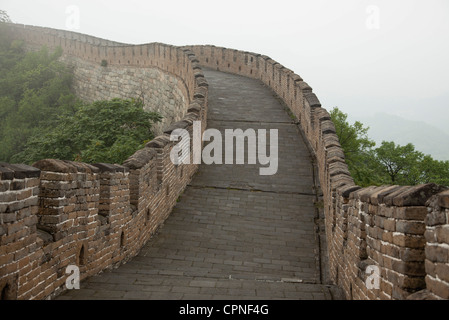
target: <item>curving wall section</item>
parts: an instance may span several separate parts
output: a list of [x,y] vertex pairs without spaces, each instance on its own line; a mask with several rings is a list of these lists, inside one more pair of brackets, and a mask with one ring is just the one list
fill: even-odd
[[192,70],[185,52],[176,47],[153,43],[145,45],[131,46],[75,33],[45,28],[13,25],[11,28],[15,38],[25,40],[26,47],[31,50],[38,50],[44,45],[50,49],[61,47],[64,53],[61,60],[71,67],[74,75],[73,88],[78,97],[87,102],[91,102],[102,99],[123,98],[143,98],[145,110],[158,111],[164,116],[162,122],[154,126],[154,133],[159,134],[172,123],[181,120],[185,115],[192,98],[193,78]]
[[[105,86],[104,79],[124,78],[128,85],[133,82],[147,89],[145,98],[161,108],[171,104],[170,99],[182,101],[172,113],[175,123],[166,123],[163,132],[122,164],[89,164],[49,159],[41,160],[31,166],[0,163],[0,293],[2,299],[45,299],[53,296],[65,289],[68,267],[72,265],[80,266],[80,280],[127,261],[138,253],[140,249],[169,215],[177,200],[197,169],[197,165],[174,165],[170,159],[170,153],[175,143],[170,140],[169,133],[178,127],[192,131],[193,121],[202,121],[204,131],[206,125],[208,85],[193,53],[186,49],[156,43],[136,46],[129,46],[75,33],[30,26],[10,25],[10,31],[14,38],[24,40],[30,49],[46,46],[51,49],[60,46],[63,50],[63,60],[75,65],[75,87],[89,99],[96,99],[95,94],[131,94],[135,89],[120,85]],[[100,65],[103,60],[107,61],[106,69]]]
[[325,226],[328,248],[330,276],[333,282],[342,287],[348,299],[449,299],[449,195],[445,187],[432,184],[410,187],[388,186],[361,188],[355,184],[349,172],[339,140],[329,114],[322,106],[310,87],[301,77],[270,58],[263,55],[207,45],[185,47],[193,51],[203,66],[260,80],[277,94],[294,114],[315,158],[324,206]]
[[72,87],[77,97],[89,103],[99,100],[108,100],[114,98],[121,98],[125,99],[136,98],[142,99],[144,103],[144,110],[151,111],[157,111],[163,116],[162,121],[153,125],[152,129],[155,135],[160,135],[169,125],[182,119],[186,114],[190,100],[188,89],[181,78],[165,72],[157,68],[122,66],[112,65],[104,66],[78,58],[65,56],[62,60],[73,69],[73,80]]

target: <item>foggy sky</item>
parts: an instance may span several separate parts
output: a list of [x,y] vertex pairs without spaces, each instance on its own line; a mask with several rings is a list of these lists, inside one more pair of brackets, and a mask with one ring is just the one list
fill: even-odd
[[[194,1],[142,1],[32,0],[0,0],[0,8],[7,11],[13,22],[75,31],[111,40],[133,44],[159,42],[176,45],[199,44],[208,44],[265,54],[300,75],[314,90],[324,107],[329,110],[336,106],[355,117],[381,112],[395,114],[411,120],[421,120],[438,126],[447,132],[446,124],[449,120],[449,89],[447,77],[449,73],[449,0],[429,0],[425,1],[409,0],[371,0],[259,1],[238,0],[216,1],[212,0]],[[66,10],[74,5],[79,11],[79,28],[73,28],[69,21],[70,15]],[[373,7],[377,10],[379,20],[373,20]]]

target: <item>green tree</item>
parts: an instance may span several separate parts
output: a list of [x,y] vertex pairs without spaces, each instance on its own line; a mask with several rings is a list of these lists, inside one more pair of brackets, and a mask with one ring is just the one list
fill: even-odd
[[388,184],[409,185],[413,185],[429,183],[434,183],[442,185],[449,186],[449,161],[441,161],[433,159],[430,155],[426,155],[419,151],[415,150],[414,145],[410,143],[404,146],[397,145],[393,142],[386,142],[384,141],[380,147],[376,149],[374,154],[379,166],[379,171],[384,173],[383,182]]
[[51,53],[46,47],[36,52],[25,52],[22,42],[13,40],[9,35],[4,24],[0,24],[0,36],[0,161],[11,162],[12,156],[22,151],[29,138],[37,132],[41,132],[44,127],[53,126],[59,115],[69,112],[73,112],[76,99],[71,90],[72,74],[71,70],[58,61],[62,53],[60,48]]
[[345,155],[345,160],[352,175],[356,183],[363,186],[379,183],[378,175],[374,172],[372,163],[373,159],[372,150],[376,143],[368,137],[368,132],[369,128],[364,126],[361,122],[357,121],[355,123],[351,124],[347,121],[348,115],[340,110],[340,109],[336,107],[330,111],[331,118],[335,126],[340,143]]
[[55,127],[50,127],[40,132],[36,132],[29,140],[24,151],[14,156],[13,160],[17,162],[32,163],[43,158],[51,158],[81,161],[91,163],[99,162],[116,163],[121,163],[143,146],[145,142],[154,138],[151,130],[152,124],[161,121],[161,116],[155,112],[147,112],[143,110],[143,101],[131,99],[126,100],[120,99],[113,99],[109,101],[97,101],[91,104],[81,106],[74,114],[67,114],[60,117]]
[[383,141],[380,147],[375,149],[375,156],[381,167],[382,172],[388,176],[389,180],[385,181],[393,184],[412,185],[419,183],[419,163],[423,160],[424,154],[418,151],[416,151],[414,145],[410,143],[404,146],[397,145],[393,142],[389,142]]

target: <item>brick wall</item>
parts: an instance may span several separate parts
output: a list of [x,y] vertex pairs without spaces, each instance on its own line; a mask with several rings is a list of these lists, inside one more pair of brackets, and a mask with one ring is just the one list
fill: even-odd
[[428,214],[425,221],[426,225],[425,237],[427,242],[425,249],[425,265],[426,275],[425,279],[428,290],[423,293],[425,297],[440,297],[444,299],[449,299],[449,211],[449,191],[447,191],[435,196],[429,200]]
[[[25,40],[26,46],[29,50],[38,50],[44,45],[50,49],[61,47],[63,51],[62,61],[71,67],[74,75],[73,82],[73,89],[77,96],[88,103],[97,100],[117,98],[144,98],[144,110],[160,112],[163,117],[162,122],[154,126],[154,131],[158,136],[172,123],[180,120],[186,115],[188,107],[192,101],[196,74],[202,75],[201,70],[196,67],[193,56],[189,57],[182,49],[172,46],[156,43],[135,46],[122,44],[76,33],[39,27],[10,24],[10,31],[15,38]],[[102,66],[102,62],[106,62],[107,66]]]
[[74,76],[73,79],[72,87],[77,97],[88,103],[100,100],[109,100],[113,98],[119,98],[126,99],[139,98],[143,99],[145,111],[157,111],[163,116],[162,121],[153,125],[152,129],[155,135],[160,135],[169,126],[174,122],[180,121],[186,114],[190,100],[188,92],[184,82],[178,77],[153,67],[136,67],[116,65],[109,65],[104,67],[97,63],[86,61],[82,59],[69,56],[63,56],[62,61],[71,67]]
[[[176,142],[171,142],[169,134],[178,127],[193,132],[193,121],[202,121],[204,131],[206,127],[208,86],[195,55],[190,50],[159,44],[129,46],[75,33],[36,27],[12,25],[12,31],[17,39],[23,39],[29,47],[46,45],[50,48],[61,46],[66,60],[77,61],[85,66],[99,64],[103,59],[107,59],[109,72],[120,74],[124,69],[136,71],[128,75],[138,77],[129,81],[144,81],[143,85],[150,87],[165,85],[164,91],[176,91],[186,104],[184,110],[178,109],[173,113],[175,122],[166,125],[167,129],[122,164],[90,164],[50,159],[43,159],[30,166],[0,163],[0,299],[45,299],[58,294],[66,288],[67,267],[72,265],[79,266],[81,280],[122,263],[134,257],[169,215],[177,200],[197,169],[197,165],[174,165],[170,159],[170,153]],[[140,68],[150,69],[157,74],[156,78],[141,76]],[[87,85],[93,88],[102,85],[82,76],[78,83],[90,81]],[[127,94],[121,91],[116,94]]]
[[[426,205],[427,199],[443,190],[441,186],[429,184],[412,187],[385,186],[360,189],[348,194],[338,190],[335,212],[337,216],[334,222],[328,226],[329,231],[333,236],[328,238],[331,257],[330,274],[343,288],[349,297],[355,299],[405,299],[410,295],[426,287],[425,279],[426,275],[425,262],[426,240],[425,236],[426,226],[425,220],[428,212]],[[374,270],[374,266],[380,274],[378,288],[368,288],[367,283]]]
[[[297,74],[264,55],[207,45],[186,47],[195,53],[201,65],[212,69],[236,74],[260,80],[277,94],[295,116],[298,125],[305,137],[315,158],[317,170],[317,184],[321,189],[324,206],[325,226],[329,263],[329,271],[332,281],[342,287],[348,299],[403,299],[412,298],[426,299],[449,298],[448,274],[449,264],[448,211],[449,199],[444,187],[431,184],[412,187],[389,186],[361,188],[354,183],[344,159],[344,154],[329,114],[321,105],[311,87]],[[379,271],[379,289],[374,281],[374,271]],[[367,282],[372,284],[373,289],[368,289]]]
[[23,165],[11,165],[0,162],[0,283],[0,292],[3,299],[13,299],[18,296],[19,286],[24,290],[30,291],[38,285],[38,281],[34,280],[34,275],[33,270],[39,259],[35,251],[39,250],[38,233],[36,228],[39,199],[38,200],[39,186],[39,170],[35,168]]

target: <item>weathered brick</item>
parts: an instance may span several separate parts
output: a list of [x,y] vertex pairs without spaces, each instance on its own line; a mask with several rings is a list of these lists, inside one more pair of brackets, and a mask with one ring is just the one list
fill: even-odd
[[435,227],[426,227],[426,230],[424,234],[425,238],[427,242],[436,242]]
[[399,207],[395,208],[394,213],[394,217],[398,219],[407,220],[413,220],[424,221],[428,213],[427,208],[428,207],[422,206],[412,206],[410,207]]
[[27,207],[22,209],[17,212],[17,219],[20,220],[25,218],[31,215],[31,207]]
[[21,190],[25,188],[25,180],[20,180],[14,179],[11,183],[10,187],[12,191],[13,190]]
[[445,282],[429,276],[428,274],[425,279],[426,281],[426,285],[428,290],[440,297],[444,299],[449,299],[449,283]]
[[393,232],[396,231],[396,220],[394,219],[388,218],[390,219],[384,219],[383,222],[383,226],[384,230]]
[[446,188],[442,186],[437,185],[433,183],[428,184],[420,185],[407,188],[401,193],[394,197],[393,202],[394,205],[399,207],[406,206],[424,206],[429,198],[445,190]]
[[38,187],[40,183],[40,179],[38,178],[27,178],[29,179],[25,179],[25,188],[31,188]]
[[5,192],[10,190],[10,183],[12,183],[8,180],[0,180],[0,192]]
[[444,225],[446,226],[439,226],[435,228],[435,232],[437,241],[440,243],[442,243],[449,244],[449,225]]
[[436,263],[433,262],[427,259],[425,259],[425,266],[426,274],[429,275],[433,277],[435,277],[436,273]]
[[384,217],[375,215],[373,216],[374,222],[374,224],[378,227],[382,229],[384,229],[384,222],[386,219]]
[[12,262],[13,262],[14,258],[14,253],[10,253],[8,254],[4,254],[0,255],[0,266],[3,266],[8,264]]
[[398,220],[396,223],[396,231],[399,232],[407,234],[419,235],[423,235],[425,231],[426,227],[425,223],[420,221],[414,221]]
[[8,203],[13,202],[17,200],[17,192],[8,192],[6,193],[0,193],[0,202]]
[[449,190],[446,190],[438,195],[439,198],[438,201],[439,206],[445,208],[449,208]]
[[425,254],[423,249],[416,249],[400,247],[399,248],[398,252],[396,256],[400,258],[402,260],[406,262],[412,262],[412,261],[416,262],[420,262],[424,261],[425,257]]
[[4,167],[0,165],[0,180],[12,180],[14,177],[14,170],[13,170],[9,168]]
[[424,276],[412,276],[401,273],[396,271],[390,270],[388,270],[386,276],[388,280],[396,286],[402,289],[408,290],[412,289],[414,290],[418,290],[424,288],[425,288],[425,280]]
[[3,223],[7,223],[16,222],[17,220],[17,213],[13,212],[15,213],[2,213],[0,214],[1,216],[0,218]]
[[8,208],[8,204],[6,203],[0,203],[0,214],[5,213],[7,212]]
[[31,189],[27,189],[29,190],[22,191],[17,194],[17,199],[18,201],[22,201],[28,198],[32,197],[32,191]]
[[25,224],[23,221],[19,221],[21,222],[16,222],[8,225],[7,232],[8,235],[11,235],[15,233],[21,229],[24,228]]
[[427,259],[433,262],[437,262],[446,263],[449,261],[449,249],[440,245],[428,245],[425,247],[425,251],[426,259]]
[[35,178],[40,176],[40,170],[34,167],[22,164],[7,164],[8,167],[14,171],[14,178],[19,179],[31,178]]
[[385,217],[389,218],[393,218],[396,208],[394,207],[382,205],[379,208],[378,214]]
[[0,274],[5,275],[9,275],[13,273],[17,270],[18,264],[17,262],[15,262],[8,264],[4,265],[0,265]]
[[412,293],[408,291],[403,289],[396,285],[393,286],[392,298],[395,299],[400,300],[404,300]]
[[392,296],[393,286],[390,282],[382,280],[380,283],[380,290],[387,294],[387,295]]
[[59,215],[63,213],[64,213],[64,207],[49,208],[41,207],[39,209],[39,215]]
[[438,277],[439,279],[448,283],[449,283],[449,264],[447,263],[436,263],[435,266],[435,273]]
[[38,219],[38,217],[34,215],[30,216],[28,216],[23,219],[24,224],[29,227],[35,225],[37,223]]
[[382,234],[382,240],[390,243],[393,243],[393,234],[395,233],[391,232],[385,231]]
[[446,215],[444,211],[433,211],[429,213],[428,214],[425,219],[425,222],[427,226],[431,226],[442,225],[447,223]]
[[29,248],[25,247],[26,248],[22,248],[14,253],[14,260],[17,261],[18,261],[23,258],[29,254]]
[[378,211],[378,206],[376,205],[369,204],[368,208],[368,212],[371,214],[376,215]]

